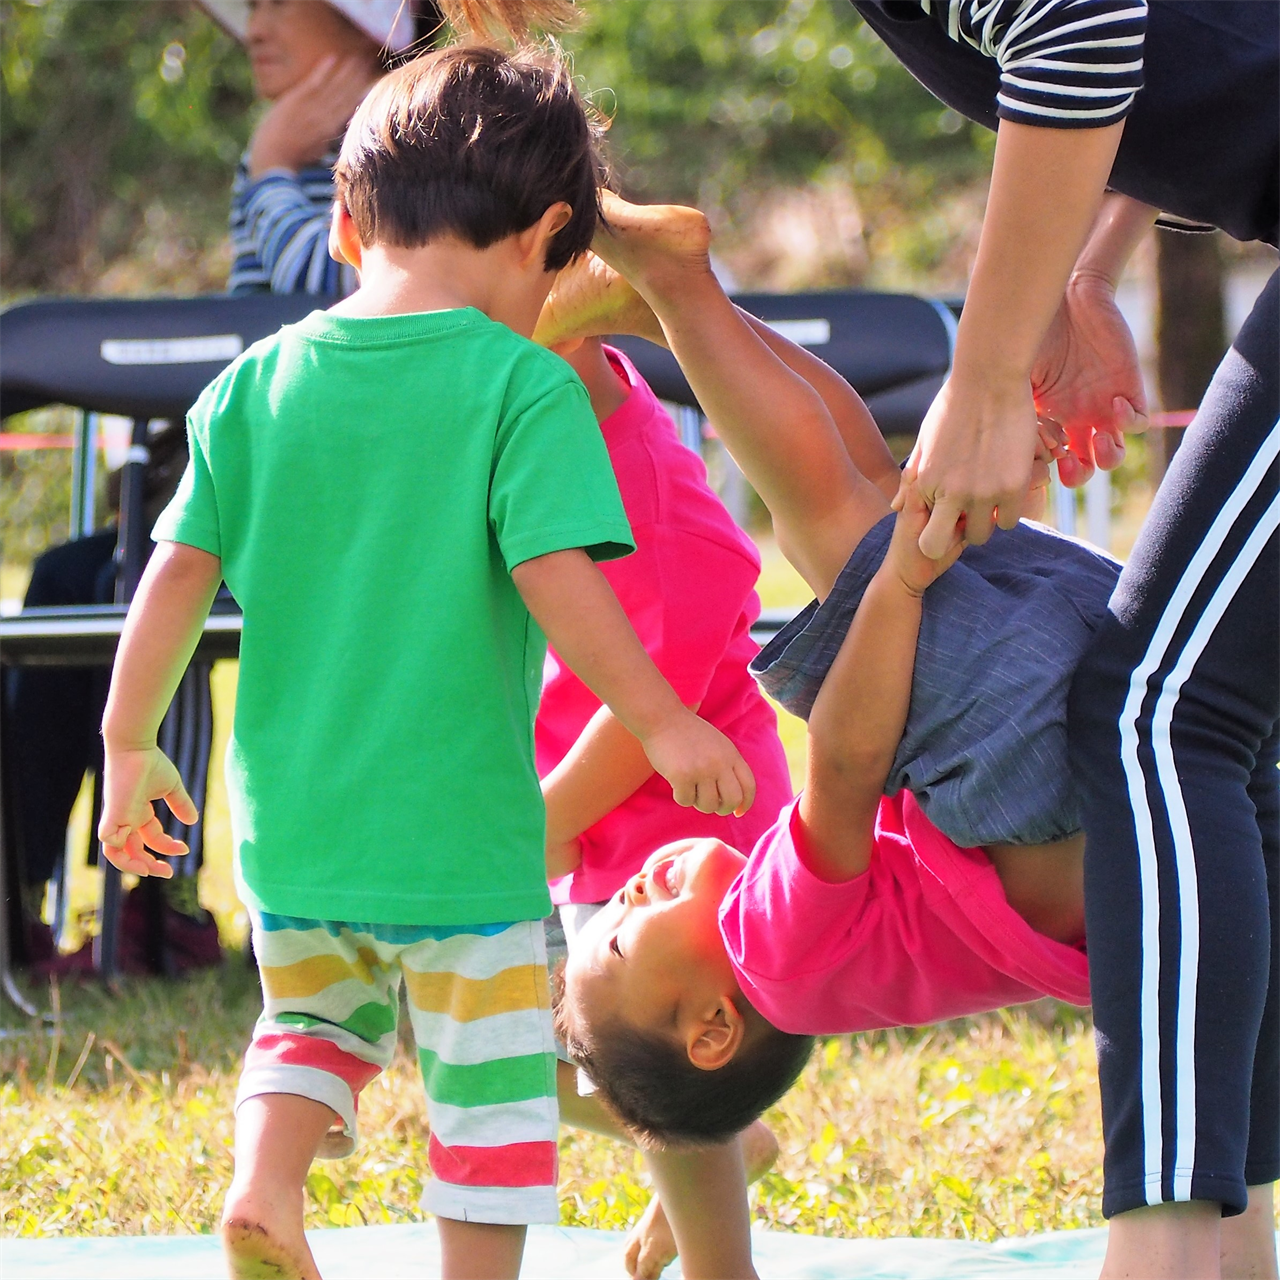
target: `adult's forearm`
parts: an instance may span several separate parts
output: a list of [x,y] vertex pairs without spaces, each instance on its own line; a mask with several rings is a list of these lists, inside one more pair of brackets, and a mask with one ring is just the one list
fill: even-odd
[[202,633],[204,621],[221,579],[220,559],[196,548],[174,543],[160,543],[144,573],[126,620],[115,662],[103,723],[103,735],[108,749],[131,750],[154,746],[158,729]]
[[957,335],[953,380],[978,383],[984,380],[1025,381],[1095,221],[1123,129],[1123,122],[1098,129],[1050,129],[1003,120],[999,126],[990,191],[977,255]]
[[653,775],[653,769],[638,739],[624,727],[607,707],[602,707],[590,721],[566,756],[542,782],[547,814],[547,836],[549,844],[560,844],[574,839],[619,806]]

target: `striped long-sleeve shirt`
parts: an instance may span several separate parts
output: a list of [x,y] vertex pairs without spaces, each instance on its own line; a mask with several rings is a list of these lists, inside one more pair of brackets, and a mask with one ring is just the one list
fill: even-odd
[[1001,76],[996,111],[1001,118],[1028,124],[1055,127],[1099,127],[1116,122],[1128,113],[1143,82],[1143,51],[1147,14],[1146,0],[918,0],[923,10],[941,24],[951,40],[961,40],[997,62]]
[[273,170],[251,179],[243,157],[232,186],[230,225],[234,261],[227,289],[234,294],[258,292],[291,293],[302,292],[333,296],[347,294],[356,287],[355,271],[334,261],[328,253],[328,235],[334,191],[332,165],[336,157],[327,157],[323,163],[297,171]]

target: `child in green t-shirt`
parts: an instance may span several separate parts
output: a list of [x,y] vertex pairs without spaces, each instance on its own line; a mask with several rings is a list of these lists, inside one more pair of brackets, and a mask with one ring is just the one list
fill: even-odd
[[224,576],[245,613],[236,717],[227,759],[239,888],[250,913],[265,999],[237,1097],[236,1168],[222,1231],[232,1275],[316,1276],[303,1231],[303,1185],[311,1159],[355,1146],[357,1096],[394,1052],[399,983],[404,976],[428,1099],[432,1173],[423,1204],[438,1215],[446,1277],[517,1275],[527,1222],[557,1220],[555,1063],[541,919],[550,910],[543,867],[544,816],[531,738],[546,641],[638,738],[679,801],[709,813],[745,812],[755,793],[751,773],[729,741],[685,707],[648,658],[593,560],[625,555],[634,545],[586,392],[564,362],[528,341],[557,270],[588,249],[597,223],[599,165],[592,128],[564,67],[549,57],[464,47],[426,55],[384,78],[352,119],[339,160],[331,249],[362,275],[357,293],[254,346],[208,387],[190,413],[191,465],[153,535],[160,544],[137,591],[117,657],[104,724],[106,767],[101,835],[108,858],[124,871],[165,876],[183,845],[165,834],[151,804],[162,797],[183,822],[196,814],[173,766],[156,747],[156,732]]

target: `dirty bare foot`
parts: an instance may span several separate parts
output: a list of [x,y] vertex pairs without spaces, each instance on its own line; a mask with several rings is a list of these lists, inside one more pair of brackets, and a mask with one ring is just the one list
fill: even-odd
[[238,1215],[225,1218],[220,1229],[229,1274],[233,1280],[320,1280],[320,1276],[305,1237],[292,1241],[282,1240],[260,1220],[260,1215]]
[[696,276],[711,276],[709,251],[711,234],[707,217],[695,208],[673,205],[639,206],[606,191],[602,201],[608,225],[598,228],[593,244],[595,253],[628,280],[653,305],[674,290],[684,290]]
[[[651,1199],[640,1219],[628,1234],[625,1247],[624,1262],[631,1280],[658,1280],[664,1270],[677,1257],[678,1251],[673,1231],[659,1197],[656,1193]],[[758,1119],[738,1137],[748,1184],[754,1183],[773,1166],[779,1153],[779,1143],[763,1120]]]
[[649,306],[624,277],[593,253],[589,252],[561,270],[543,307],[532,340],[545,346],[554,347],[585,338],[623,334],[645,337],[660,344],[664,342],[661,326]]
[[677,1256],[676,1241],[658,1196],[654,1194],[641,1218],[628,1234],[625,1247],[624,1262],[628,1275],[634,1280],[658,1280],[664,1270]]

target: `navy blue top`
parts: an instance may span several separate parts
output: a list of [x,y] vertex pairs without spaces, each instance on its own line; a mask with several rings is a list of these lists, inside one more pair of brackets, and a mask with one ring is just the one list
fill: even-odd
[[[862,17],[918,80],[944,103],[976,123],[994,129],[1002,116],[1049,127],[1098,127],[1128,116],[1109,184],[1112,189],[1178,217],[1217,226],[1239,240],[1259,239],[1276,246],[1280,207],[1280,4],[1275,0],[1152,0],[1136,54],[1142,64],[1135,98],[1103,98],[1114,110],[1091,116],[1087,96],[1076,99],[1082,109],[1033,118],[1025,107],[1034,98],[1024,89],[1022,103],[1015,103],[1009,87],[1026,80],[1011,63],[1009,32],[1032,15],[1042,35],[1057,23],[1062,39],[1051,55],[1022,60],[1035,67],[1071,66],[1057,92],[1069,98],[1073,84],[1084,85],[1080,30],[1081,13],[1093,9],[1102,23],[1120,21],[1122,5],[1096,0],[1009,0],[995,4],[986,0],[852,0]],[[1102,97],[1098,89],[1076,88],[1075,93]],[[992,11],[1006,23],[992,26]]]

